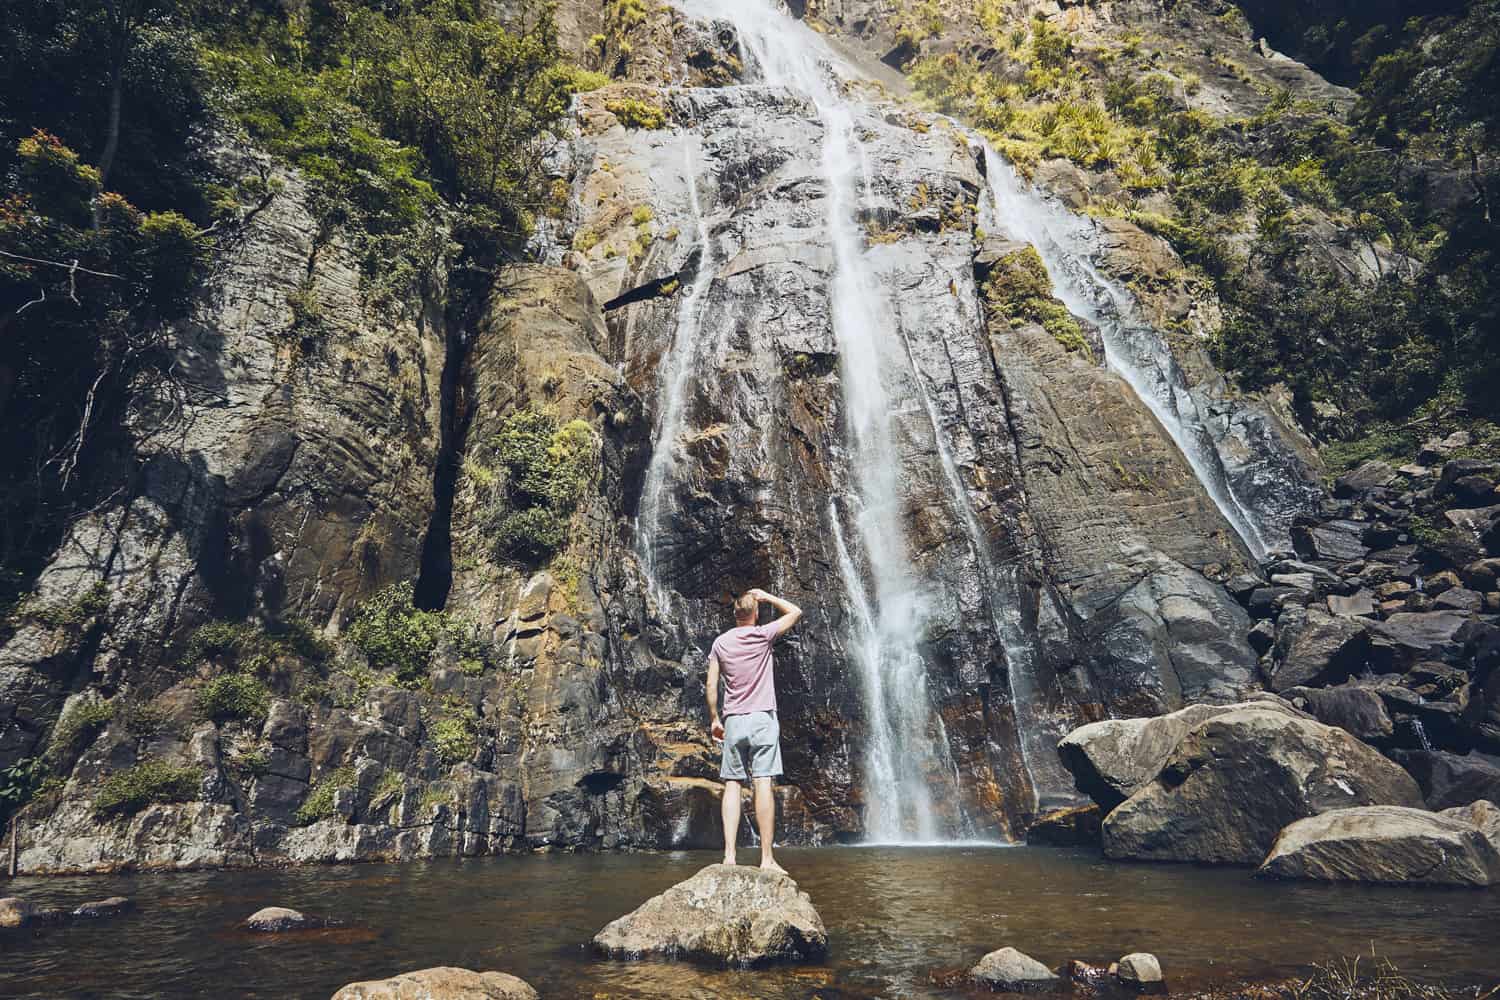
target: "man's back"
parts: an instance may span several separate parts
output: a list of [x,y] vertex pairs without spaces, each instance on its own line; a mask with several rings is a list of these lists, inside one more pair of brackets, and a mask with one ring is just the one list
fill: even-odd
[[776,710],[773,646],[780,633],[776,622],[765,625],[736,626],[721,634],[713,643],[712,652],[718,659],[725,682],[723,715],[747,714],[751,712]]

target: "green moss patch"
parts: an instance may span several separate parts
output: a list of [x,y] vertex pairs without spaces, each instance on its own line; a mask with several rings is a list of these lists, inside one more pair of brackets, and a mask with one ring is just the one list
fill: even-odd
[[177,767],[160,760],[148,760],[129,769],[111,774],[102,784],[94,802],[95,811],[101,815],[131,815],[152,804],[195,801],[200,793],[202,771],[194,767]]

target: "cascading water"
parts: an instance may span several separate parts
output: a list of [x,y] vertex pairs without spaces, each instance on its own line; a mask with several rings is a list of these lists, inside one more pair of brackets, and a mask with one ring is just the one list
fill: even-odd
[[[866,831],[872,842],[931,841],[940,834],[931,801],[930,780],[953,773],[951,756],[926,691],[926,668],[916,644],[931,613],[924,586],[913,573],[898,477],[900,465],[891,427],[893,414],[904,402],[890,397],[886,373],[904,360],[896,353],[895,324],[882,290],[866,258],[855,220],[860,165],[853,110],[840,92],[830,53],[810,30],[760,0],[682,0],[691,14],[730,22],[768,85],[787,87],[811,99],[824,130],[821,160],[834,265],[830,300],[835,340],[839,351],[846,425],[852,448],[849,465],[852,487],[830,511],[838,545],[841,576],[853,610],[848,643],[860,675],[870,731],[866,750]],[[844,538],[841,514],[852,522],[866,572],[862,573]]]
[[1071,213],[1024,182],[1011,165],[986,143],[984,147],[993,225],[1005,235],[1035,247],[1051,275],[1054,293],[1072,313],[1099,327],[1109,367],[1120,375],[1160,422],[1222,514],[1255,557],[1262,558],[1269,549],[1266,531],[1238,498],[1197,403],[1160,332],[1137,319],[1138,309],[1131,293],[1098,273],[1088,247],[1094,234],[1090,220]]
[[693,143],[684,145],[684,171],[691,215],[697,229],[698,265],[689,291],[682,301],[672,342],[660,371],[659,387],[660,415],[654,436],[656,443],[644,479],[636,531],[637,549],[651,592],[659,605],[666,600],[668,592],[660,580],[657,543],[663,533],[664,499],[667,484],[673,470],[679,438],[684,428],[687,388],[699,342],[704,296],[713,280],[714,268],[710,230],[701,205]]

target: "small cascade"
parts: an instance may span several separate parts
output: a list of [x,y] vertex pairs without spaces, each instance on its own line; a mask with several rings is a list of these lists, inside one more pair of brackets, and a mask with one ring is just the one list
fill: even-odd
[[675,465],[679,439],[684,429],[688,386],[701,338],[700,333],[706,293],[713,280],[715,266],[709,227],[701,205],[694,145],[690,142],[684,145],[684,168],[690,211],[696,227],[698,262],[692,284],[679,309],[674,336],[659,371],[659,415],[653,438],[655,444],[644,479],[635,535],[637,552],[657,606],[665,606],[670,592],[660,580],[658,540],[664,532],[664,500]]
[[1139,319],[1133,295],[1100,273],[1092,262],[1090,244],[1094,236],[1091,220],[1070,212],[1025,182],[987,142],[984,147],[991,200],[989,228],[1035,247],[1052,277],[1054,294],[1076,315],[1097,326],[1102,336],[1108,366],[1121,376],[1162,425],[1222,514],[1257,560],[1269,550],[1266,530],[1236,494],[1205,419],[1161,333]]

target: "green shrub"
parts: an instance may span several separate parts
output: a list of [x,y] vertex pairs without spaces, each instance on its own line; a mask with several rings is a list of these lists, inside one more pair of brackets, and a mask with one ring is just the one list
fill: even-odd
[[93,699],[76,703],[61,716],[52,731],[47,752],[47,759],[56,763],[69,759],[99,732],[115,716],[115,705],[108,701]]
[[191,669],[209,659],[227,666],[250,671],[263,670],[275,660],[287,656],[296,656],[314,663],[322,663],[332,655],[331,646],[304,621],[296,619],[264,627],[252,623],[220,621],[206,623],[195,630],[184,651],[183,664]]
[[104,780],[95,799],[94,808],[100,815],[130,815],[151,804],[193,801],[199,795],[203,773],[196,767],[176,767],[160,760],[147,760],[127,770],[114,773]]
[[204,719],[218,723],[230,721],[244,721],[258,724],[264,721],[269,710],[271,694],[265,684],[253,677],[242,674],[229,674],[212,679],[199,690],[196,701],[199,715]]
[[996,262],[984,286],[985,301],[997,315],[1016,327],[1028,321],[1039,324],[1068,351],[1081,353],[1092,360],[1092,351],[1080,325],[1063,304],[1052,296],[1050,278],[1041,257],[1033,247],[1027,247],[1010,254]]
[[470,760],[478,749],[477,721],[471,710],[468,714],[442,718],[431,726],[431,737],[440,759],[447,764],[457,764]]
[[125,705],[119,714],[128,733],[137,738],[147,738],[165,731],[169,726],[169,719],[167,713],[162,707],[152,703],[136,702]]
[[496,457],[507,473],[505,495],[492,510],[488,524],[500,555],[532,564],[547,559],[567,542],[567,521],[598,472],[596,434],[583,420],[574,420],[559,428],[551,418],[532,410],[522,410],[507,418],[495,440]]
[[71,629],[76,628],[103,614],[109,608],[111,590],[104,581],[97,581],[77,598],[44,605],[29,605],[24,608],[25,617],[45,627],[57,629]]
[[605,101],[605,109],[615,116],[624,127],[657,130],[665,127],[667,120],[666,110],[659,105],[633,98],[623,98]]
[[346,633],[348,640],[365,655],[374,669],[394,672],[401,683],[411,686],[426,675],[429,663],[439,643],[446,639],[458,647],[460,655],[483,656],[483,645],[473,634],[470,626],[449,613],[416,609],[412,603],[412,585],[407,581],[387,587],[363,603]]
[[296,825],[304,826],[335,816],[334,804],[336,793],[341,790],[354,787],[355,775],[351,768],[341,768],[325,776],[311,788],[306,798],[296,811],[294,817]]

